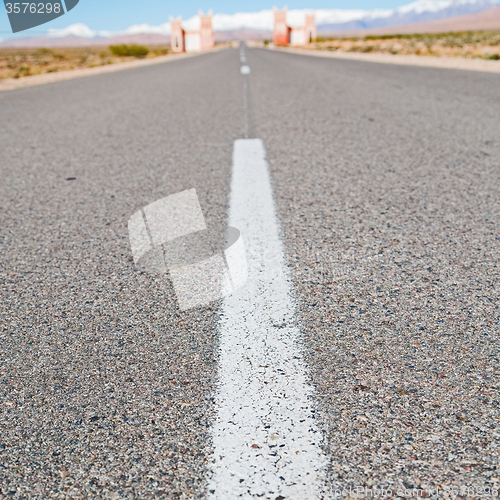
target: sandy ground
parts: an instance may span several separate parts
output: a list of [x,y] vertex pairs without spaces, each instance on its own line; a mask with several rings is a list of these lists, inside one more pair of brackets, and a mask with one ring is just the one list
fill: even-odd
[[467,32],[436,34],[401,35],[369,36],[361,38],[320,38],[314,43],[305,48],[313,50],[321,50],[333,52],[337,52],[401,55],[416,55],[422,57],[436,57],[470,59],[500,60],[500,31],[492,32]]
[[412,55],[398,55],[386,54],[331,52],[287,47],[269,47],[270,50],[276,50],[319,57],[354,60],[380,63],[429,67],[466,70],[487,72],[500,73],[500,62],[493,60],[487,60],[438,57],[427,57]]

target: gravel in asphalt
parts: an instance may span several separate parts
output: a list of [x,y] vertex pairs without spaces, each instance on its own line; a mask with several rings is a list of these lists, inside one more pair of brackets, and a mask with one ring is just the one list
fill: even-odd
[[412,488],[426,490],[467,487],[470,494],[500,487],[499,297],[500,79],[490,74],[329,60],[289,54],[283,55],[262,51],[249,51],[249,89],[253,115],[253,133],[265,140],[282,227],[301,315],[306,355],[317,394],[330,463],[331,490],[364,487],[361,497],[377,487],[397,493]]
[[2,93],[0,97],[1,240],[0,275],[2,286],[0,341],[0,498],[203,498],[210,450],[207,432],[215,414],[212,399],[217,370],[219,302],[194,311],[179,312],[169,282],[134,270],[128,242],[127,220],[136,210],[161,197],[195,187],[209,228],[225,229],[233,142],[244,135],[243,77],[248,79],[248,136],[262,139],[267,152],[282,235],[293,281],[303,344],[318,407],[318,422],[326,438],[323,447],[329,458],[329,498],[339,489],[384,487],[386,497],[396,497],[403,489],[468,488],[474,493],[499,485],[500,423],[498,310],[499,288],[500,80],[491,74],[318,58],[247,48],[248,76],[241,76],[238,50],[228,50],[169,63]]
[[198,310],[182,312],[177,309],[172,289],[163,278],[135,272],[129,245],[126,221],[138,209],[159,198],[195,187],[209,228],[217,232],[225,225],[233,141],[242,135],[242,94],[238,59],[221,52],[191,59],[5,93],[0,97],[1,130],[1,241],[0,272],[2,281],[0,371],[0,492],[7,498],[191,498],[203,495],[208,427],[213,408],[211,402],[214,379],[219,303]]

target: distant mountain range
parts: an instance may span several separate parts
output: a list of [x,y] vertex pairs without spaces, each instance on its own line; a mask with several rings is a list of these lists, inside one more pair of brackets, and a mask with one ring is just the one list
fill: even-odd
[[415,33],[441,33],[457,31],[500,31],[500,5],[480,12],[418,23],[412,23],[394,26],[389,26],[377,28],[323,32],[323,36],[348,37],[374,35],[408,34]]
[[[340,32],[370,30],[385,28],[393,26],[414,25],[463,16],[485,11],[499,5],[496,1],[488,0],[419,0],[395,9],[375,10],[346,9],[292,10],[288,12],[289,24],[294,25],[302,24],[306,12],[314,12],[319,32]],[[96,32],[83,23],[74,24],[64,29],[49,29],[45,36],[20,38],[14,37],[1,41],[0,46],[9,47],[50,47],[104,45],[124,43],[170,44],[170,22],[157,25],[144,24],[131,26],[124,31],[119,33],[105,32]],[[245,12],[233,14],[214,14],[213,25],[217,41],[240,39],[270,39],[273,26],[273,10],[265,10],[258,12]],[[198,24],[198,16],[194,16],[184,22],[186,27],[191,29]]]
[[0,47],[23,48],[37,48],[41,47],[46,48],[69,47],[104,46],[123,44],[133,44],[131,43],[150,45],[161,45],[170,44],[170,36],[151,34],[135,34],[129,35],[125,34],[109,37],[98,36],[91,38],[81,37],[73,35],[69,35],[62,37],[50,37],[52,36],[17,38],[7,39],[0,43]]
[[389,15],[374,11],[368,15],[358,19],[353,19],[346,22],[318,23],[318,30],[323,32],[328,31],[341,31],[357,29],[369,29],[408,24],[413,23],[420,23],[480,12],[495,7],[498,3],[488,0],[471,1],[469,2],[461,0],[447,1],[420,0],[418,1],[398,8],[392,11]]

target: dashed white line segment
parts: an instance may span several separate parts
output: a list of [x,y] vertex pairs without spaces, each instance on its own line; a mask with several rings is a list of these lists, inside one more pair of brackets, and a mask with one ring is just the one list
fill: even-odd
[[229,219],[229,225],[239,228],[244,239],[248,263],[248,283],[233,295],[224,299],[221,322],[219,370],[219,384],[216,395],[217,418],[211,431],[214,451],[208,488],[210,498],[225,500],[260,497],[274,500],[279,497],[300,500],[320,498],[325,481],[326,458],[321,449],[321,434],[316,425],[311,387],[308,383],[306,366],[301,357],[299,330],[296,325],[290,282],[287,273],[264,147],[260,139],[236,140],[234,147]]

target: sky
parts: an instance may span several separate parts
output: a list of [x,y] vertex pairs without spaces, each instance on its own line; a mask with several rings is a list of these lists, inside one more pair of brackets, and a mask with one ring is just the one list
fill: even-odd
[[[379,9],[391,9],[406,4],[412,1],[390,0],[316,0],[312,2],[308,0],[288,0],[283,4],[270,0],[242,0],[237,2],[228,0],[184,0],[180,1],[140,0],[80,0],[79,4],[71,11],[53,21],[20,33],[21,36],[37,35],[46,32],[48,28],[60,29],[76,23],[82,23],[97,31],[105,30],[114,31],[124,30],[132,25],[145,23],[156,25],[168,22],[169,15],[176,16],[180,15],[185,19],[192,17],[201,9],[205,11],[212,9],[216,13],[233,14],[237,12],[253,12],[271,8],[275,5],[280,8],[285,4],[291,9],[362,9],[366,10]],[[0,2],[0,38],[8,38],[12,33],[6,12]]]

